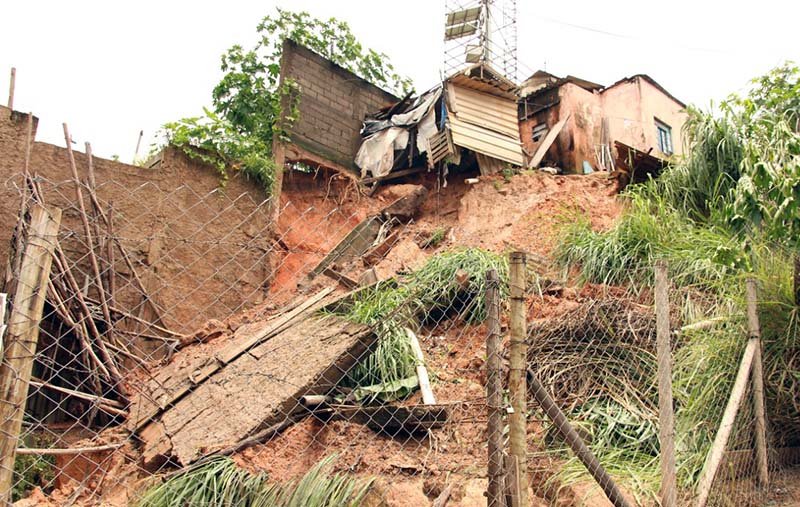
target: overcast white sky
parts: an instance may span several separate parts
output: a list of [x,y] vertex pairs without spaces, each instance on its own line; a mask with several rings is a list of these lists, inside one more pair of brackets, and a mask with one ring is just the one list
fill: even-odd
[[[400,72],[412,77],[418,89],[426,89],[438,80],[441,63],[444,0],[365,1],[345,0],[243,1],[140,0],[136,2],[63,0],[55,1],[10,1],[5,6],[0,38],[0,87],[4,103],[11,66],[17,66],[15,109],[32,112],[40,118],[39,140],[64,146],[61,123],[66,121],[79,147],[88,139],[99,156],[119,155],[124,162],[132,159],[139,130],[144,130],[147,146],[163,122],[200,113],[202,106],[210,104],[210,91],[220,76],[219,57],[232,43],[253,44],[256,24],[277,5],[296,10],[304,9],[320,18],[334,16],[348,22],[363,44],[388,54]],[[762,0],[756,3],[702,0],[629,0],[544,2],[519,0],[519,57],[522,70],[544,68],[557,75],[573,74],[605,85],[635,73],[648,73],[684,102],[705,106],[743,88],[749,80],[786,60],[800,61],[800,39],[796,38],[800,4],[795,0]]]

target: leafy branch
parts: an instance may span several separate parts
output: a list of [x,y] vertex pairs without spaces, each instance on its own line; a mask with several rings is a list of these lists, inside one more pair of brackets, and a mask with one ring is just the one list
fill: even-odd
[[263,185],[267,192],[271,192],[277,168],[272,160],[273,138],[287,139],[292,126],[298,120],[299,92],[298,84],[290,80],[280,81],[280,64],[284,39],[291,39],[375,84],[399,93],[410,91],[412,82],[397,73],[386,55],[364,47],[357,41],[348,24],[333,18],[322,20],[307,13],[277,9],[276,14],[264,17],[257,27],[259,39],[253,48],[246,50],[240,45],[233,45],[221,58],[221,70],[225,73],[212,92],[213,110],[204,109],[204,116],[183,119],[165,124],[162,129],[167,143],[174,145],[191,157],[209,163],[217,169],[224,184],[231,172],[239,171]]

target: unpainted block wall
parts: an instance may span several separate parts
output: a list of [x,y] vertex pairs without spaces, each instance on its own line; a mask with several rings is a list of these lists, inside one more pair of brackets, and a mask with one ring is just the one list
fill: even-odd
[[[271,281],[269,224],[264,190],[247,180],[234,175],[223,189],[215,169],[190,159],[176,150],[167,148],[158,166],[143,168],[94,157],[98,199],[105,205],[113,205],[115,232],[130,255],[153,300],[161,307],[163,324],[179,332],[191,332],[211,318],[224,319],[239,310],[264,299]],[[66,149],[36,141],[32,147],[30,170],[43,178],[41,183],[47,204],[63,208],[60,240],[67,255],[76,262],[77,270],[89,274],[90,268],[82,242],[84,236]],[[0,263],[5,266],[12,234],[18,215],[25,148],[27,116],[0,106],[0,196],[5,204],[0,209]],[[126,309],[133,309],[150,321],[149,309],[131,283],[131,274],[117,252],[115,269],[118,273],[119,303]],[[84,154],[76,151],[75,156],[81,179],[87,176],[87,160]],[[75,273],[81,283],[85,276]]]
[[360,131],[365,115],[399,100],[398,98],[306,48],[288,39],[284,43],[281,67],[282,79],[291,79],[300,86],[299,117],[292,128],[290,136],[292,142],[312,153],[357,172],[354,159],[361,142]]

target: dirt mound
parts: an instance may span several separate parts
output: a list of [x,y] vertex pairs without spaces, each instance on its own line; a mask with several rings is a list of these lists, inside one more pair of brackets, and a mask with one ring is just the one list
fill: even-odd
[[525,172],[505,180],[501,177],[481,178],[480,182],[469,189],[461,200],[457,223],[454,229],[456,243],[499,251],[514,248],[545,255],[551,255],[558,236],[559,225],[579,213],[587,215],[594,230],[605,230],[611,226],[622,211],[622,204],[618,201],[613,182],[604,174],[555,176],[541,172]]

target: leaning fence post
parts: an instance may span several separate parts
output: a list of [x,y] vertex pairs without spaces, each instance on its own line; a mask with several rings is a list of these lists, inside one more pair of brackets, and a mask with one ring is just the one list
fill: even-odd
[[529,370],[531,390],[534,397],[552,423],[562,436],[567,444],[598,484],[614,507],[630,507],[628,502],[605,469],[569,422],[564,414],[535,375],[535,371]]
[[756,441],[756,452],[759,484],[763,487],[767,487],[769,480],[766,433],[766,424],[764,392],[762,354],[761,350],[760,327],[757,311],[757,288],[755,279],[749,277],[746,282],[747,310],[749,337],[758,341],[755,349],[752,374],[753,390],[753,400],[755,413]]
[[659,404],[659,434],[661,469],[662,474],[661,487],[661,507],[675,507],[677,502],[676,481],[676,468],[674,442],[674,415],[673,410],[670,331],[668,282],[667,273],[667,265],[665,261],[661,260],[655,264],[655,305],[657,325],[657,345]]
[[526,323],[527,311],[525,298],[526,288],[526,255],[522,252],[513,252],[510,256],[509,268],[510,312],[510,351],[509,390],[511,405],[513,410],[509,417],[510,435],[510,454],[518,468],[519,478],[516,492],[512,494],[512,507],[528,505],[527,491],[528,487],[527,472],[526,402],[527,390],[526,383],[527,342]]
[[10,492],[12,487],[15,453],[19,437],[32,369],[38,341],[39,327],[49,280],[53,252],[61,219],[61,210],[56,208],[46,209],[38,204],[30,207],[31,219],[29,228],[9,321],[3,359],[0,365],[0,505],[10,504]]
[[485,299],[487,318],[487,397],[488,419],[487,431],[488,441],[488,472],[487,503],[488,507],[504,507],[503,460],[502,438],[503,430],[501,366],[501,342],[499,313],[500,309],[499,292],[498,288],[499,280],[497,271],[493,269],[486,273],[486,292]]
[[[757,353],[760,358],[760,340],[757,329],[754,335],[751,327],[749,338],[739,366],[735,380],[718,429],[702,470],[697,487],[697,507],[704,507],[707,503],[714,480],[723,458],[725,449],[734,425],[736,416],[746,392],[748,382]],[[755,284],[751,289],[748,281],[748,316],[755,311],[755,294],[753,294],[753,304],[751,310],[750,299],[750,292],[755,289]],[[757,314],[753,314],[757,323]]]

